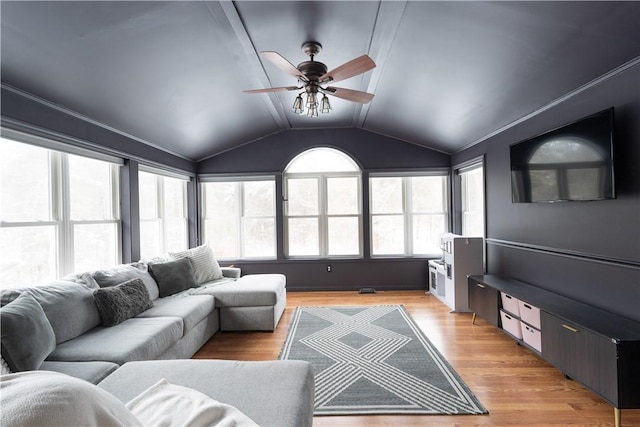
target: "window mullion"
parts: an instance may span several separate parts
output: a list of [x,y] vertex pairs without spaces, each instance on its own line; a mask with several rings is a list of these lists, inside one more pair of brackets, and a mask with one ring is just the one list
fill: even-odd
[[413,214],[412,191],[413,191],[412,184],[412,177],[403,177],[404,189],[403,195],[405,199],[403,204],[405,212],[404,211],[405,231],[405,255],[413,255]]
[[166,243],[165,235],[167,227],[166,218],[164,190],[164,177],[156,175],[155,179],[156,185],[157,202],[156,207],[156,218],[160,221],[156,221],[159,226],[159,246],[163,252],[168,252],[168,249]]
[[450,232],[452,229],[451,219],[449,213],[452,208],[450,203],[449,188],[450,181],[448,176],[442,180],[443,190],[442,188],[442,193],[443,201],[442,199],[443,214],[445,218],[445,229]]
[[112,165],[110,169],[110,180],[111,196],[110,200],[111,204],[111,219],[120,219],[119,195],[120,191],[119,186],[119,180],[120,166]]
[[120,206],[120,165],[112,165],[110,168],[111,174],[110,178],[111,198],[111,219],[115,220],[116,224],[116,239],[117,249],[116,258],[118,262],[122,262],[122,236]]
[[245,185],[242,181],[236,183],[236,203],[235,203],[237,211],[235,215],[238,219],[236,227],[236,238],[238,243],[237,247],[239,252],[238,256],[240,259],[244,258],[246,251],[245,247],[244,230],[245,220],[244,197]]
[[329,232],[328,227],[328,182],[327,176],[322,175],[318,177],[318,186],[319,184],[318,194],[319,202],[318,200],[319,215],[318,219],[319,235],[319,253],[321,257],[329,257],[328,248],[328,236]]
[[65,275],[74,271],[75,258],[74,245],[74,224],[71,217],[71,197],[70,180],[69,161],[67,154],[57,153],[57,165],[58,185],[56,185],[59,191],[57,204],[60,210],[58,219],[61,223],[59,235],[60,260],[59,261],[61,268],[58,275]]

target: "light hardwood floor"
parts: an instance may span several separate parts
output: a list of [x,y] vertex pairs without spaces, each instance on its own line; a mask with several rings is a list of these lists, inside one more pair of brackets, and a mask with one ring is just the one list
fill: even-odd
[[[241,360],[273,360],[277,358],[286,336],[295,306],[349,306],[395,304],[403,304],[424,332],[460,375],[472,391],[489,411],[489,415],[441,416],[326,416],[314,418],[314,426],[372,426],[454,426],[458,427],[479,426],[614,426],[613,408],[596,395],[575,382],[565,378],[561,373],[532,352],[518,345],[503,332],[479,318],[473,326],[470,313],[450,313],[450,309],[434,297],[421,291],[380,291],[375,294],[359,294],[355,292],[288,292],[287,307],[275,332],[248,332],[236,333],[224,332],[216,334],[193,358],[203,358]],[[640,410],[622,410],[622,427],[640,426]]]

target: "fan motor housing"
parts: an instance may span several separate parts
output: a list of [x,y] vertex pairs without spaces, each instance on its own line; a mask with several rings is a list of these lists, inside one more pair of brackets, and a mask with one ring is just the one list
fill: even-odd
[[323,75],[327,73],[327,69],[326,65],[320,62],[314,61],[306,61],[299,64],[296,68],[306,77],[311,81],[314,80],[318,80]]

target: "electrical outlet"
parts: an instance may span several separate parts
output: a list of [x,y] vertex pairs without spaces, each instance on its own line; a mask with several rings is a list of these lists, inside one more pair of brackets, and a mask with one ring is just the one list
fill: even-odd
[[332,271],[332,267],[331,265],[327,265],[327,272],[331,272]]

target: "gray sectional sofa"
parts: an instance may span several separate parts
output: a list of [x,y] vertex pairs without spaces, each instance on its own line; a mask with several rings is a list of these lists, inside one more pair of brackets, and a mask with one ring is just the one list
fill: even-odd
[[[63,373],[100,385],[123,401],[130,399],[134,391],[140,392],[161,378],[173,379],[178,384],[195,388],[223,402],[230,399],[261,425],[310,425],[312,417],[313,379],[310,366],[304,363],[268,362],[235,362],[168,359],[188,359],[219,330],[275,330],[286,304],[285,276],[272,274],[242,276],[237,268],[222,268],[213,276],[205,274],[196,256],[184,263],[185,256],[124,265],[105,270],[75,274],[44,286],[3,290],[0,294],[4,322],[9,314],[8,308],[15,309],[19,304],[8,305],[17,300],[33,305],[32,297],[42,309],[45,323],[50,324],[53,348],[37,348],[30,353],[44,352],[40,366],[15,366],[22,363],[20,349],[14,354],[4,352],[12,341],[29,340],[28,325],[16,326],[13,331],[2,328],[3,358],[14,371],[38,369]],[[125,292],[134,285],[147,291],[149,297],[141,312],[133,311],[134,315],[111,326],[104,326],[106,308],[94,301],[94,292]],[[192,273],[166,272],[173,263],[193,266],[195,283],[173,285]],[[272,410],[278,405],[284,405],[281,411]],[[162,297],[168,288],[173,294]]]

